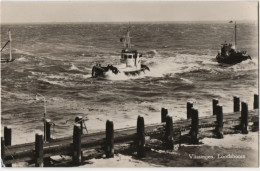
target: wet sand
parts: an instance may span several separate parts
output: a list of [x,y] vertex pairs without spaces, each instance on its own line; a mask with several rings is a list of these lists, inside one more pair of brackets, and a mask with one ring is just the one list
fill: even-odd
[[[258,167],[258,136],[259,132],[249,132],[249,134],[237,134],[225,135],[224,139],[204,138],[201,142],[204,144],[196,145],[183,145],[177,150],[170,151],[160,150],[153,150],[146,152],[146,157],[142,159],[138,159],[132,156],[120,154],[116,154],[114,158],[106,159],[93,159],[89,160],[87,164],[80,166],[81,167],[145,167]],[[195,155],[197,156],[194,158],[190,158]]]

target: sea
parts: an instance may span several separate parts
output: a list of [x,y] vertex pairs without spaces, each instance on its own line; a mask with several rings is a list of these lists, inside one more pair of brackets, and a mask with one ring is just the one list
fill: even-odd
[[[1,24],[1,48],[8,39],[8,29],[12,35],[12,54],[15,62],[1,64],[1,128],[8,126],[12,128],[13,139],[11,144],[17,144],[35,141],[35,133],[43,133],[43,121],[44,117],[52,121],[51,133],[53,138],[72,136],[75,116],[83,116],[86,128],[84,134],[105,130],[105,124],[107,120],[112,120],[116,129],[136,126],[138,115],[143,116],[145,124],[161,123],[161,108],[166,108],[174,122],[180,119],[186,119],[186,101],[192,101],[200,116],[212,116],[212,99],[217,98],[223,107],[223,113],[233,112],[233,96],[239,96],[241,101],[247,102],[250,111],[253,107],[253,95],[258,93],[258,23],[249,21],[237,21],[237,40],[236,49],[247,52],[253,60],[247,60],[235,65],[222,65],[216,62],[216,56],[225,40],[229,42],[234,42],[234,24],[227,21],[209,22],[178,22],[130,23],[126,22],[118,23],[70,23],[28,24]],[[92,67],[97,64],[104,66],[110,64],[115,65],[120,63],[120,53],[123,47],[120,38],[125,35],[126,29],[130,26],[131,46],[143,55],[142,63],[148,66],[151,70],[136,76],[126,76],[122,74],[114,75],[109,72],[105,78],[91,78]],[[9,45],[1,54],[1,58],[9,58]]]

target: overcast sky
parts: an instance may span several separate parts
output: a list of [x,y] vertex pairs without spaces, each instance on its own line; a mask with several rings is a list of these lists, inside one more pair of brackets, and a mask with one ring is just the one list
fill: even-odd
[[1,23],[9,23],[52,22],[119,22],[123,21],[127,22],[140,21],[199,21],[222,20],[257,20],[258,1],[250,2],[183,2],[131,2],[68,2],[45,2],[39,1],[37,2],[1,2]]

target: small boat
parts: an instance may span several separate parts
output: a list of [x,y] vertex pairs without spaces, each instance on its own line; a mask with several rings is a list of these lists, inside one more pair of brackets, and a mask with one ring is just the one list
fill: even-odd
[[106,73],[111,72],[116,75],[120,73],[122,73],[128,76],[129,75],[134,75],[132,76],[138,75],[141,73],[145,73],[145,71],[150,71],[149,67],[141,63],[142,54],[138,53],[138,51],[131,48],[130,37],[130,27],[128,27],[127,30],[126,35],[122,38],[119,39],[121,40],[119,41],[124,42],[124,47],[121,52],[121,56],[120,61],[121,65],[117,65],[113,66],[114,65],[101,66],[101,64],[96,64],[92,69],[92,76],[93,78],[98,77],[105,77],[106,75]]
[[10,30],[8,31],[9,39],[1,49],[1,53],[3,51],[5,47],[9,44],[9,60],[8,58],[6,59],[2,59],[1,57],[1,63],[6,63],[13,62],[15,59],[12,58],[12,54],[11,41],[11,31]]
[[[227,44],[225,40],[225,42],[224,44],[220,44],[222,45],[221,50],[216,57],[218,63],[227,64],[233,65],[241,62],[251,58],[247,53],[246,51],[242,51],[236,50],[236,21],[235,24],[235,29],[234,27],[235,33],[235,40],[234,47],[231,43]],[[232,21],[229,22],[232,23]]]

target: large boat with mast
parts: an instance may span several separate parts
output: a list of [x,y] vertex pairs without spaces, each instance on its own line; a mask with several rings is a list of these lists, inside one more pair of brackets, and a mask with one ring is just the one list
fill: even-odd
[[101,64],[96,64],[92,69],[92,77],[105,77],[108,72],[112,72],[111,73],[116,75],[120,73],[122,73],[126,75],[134,75],[132,76],[138,75],[143,72],[144,73],[145,71],[149,71],[149,67],[145,66],[147,65],[142,64],[142,54],[138,53],[138,51],[131,48],[130,35],[130,27],[128,27],[126,33],[126,35],[124,37],[120,38],[120,42],[123,42],[123,48],[121,52],[121,57],[120,59],[121,65],[118,65],[114,66],[109,64],[106,66],[101,66]]
[[12,41],[11,36],[11,32],[9,29],[8,34],[9,39],[1,49],[1,54],[5,48],[9,43],[9,59],[7,58],[3,59],[2,57],[2,53],[1,55],[1,63],[7,63],[12,62],[16,59],[12,58],[12,48],[11,43]]
[[[235,21],[234,30],[234,36],[235,38],[234,45],[230,44],[232,43],[227,44],[226,40],[224,44],[220,44],[222,45],[221,50],[216,57],[218,63],[227,64],[233,65],[241,62],[251,58],[247,53],[246,51],[240,51],[236,49],[236,45],[237,45],[236,41],[237,31],[236,32],[237,26]],[[231,23],[233,23],[233,21],[228,22]]]

